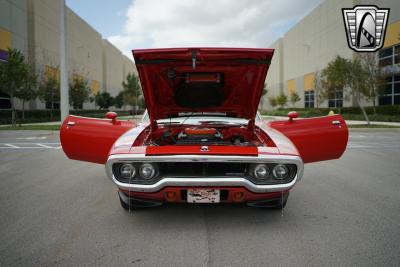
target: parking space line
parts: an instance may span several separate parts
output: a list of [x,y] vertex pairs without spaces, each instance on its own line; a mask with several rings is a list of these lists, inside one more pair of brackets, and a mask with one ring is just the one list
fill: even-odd
[[38,147],[19,147],[15,148],[9,147],[0,147],[0,151],[2,149],[8,149],[13,150],[11,149],[17,150],[32,149],[46,149],[43,147],[36,146]]
[[45,148],[54,148],[54,147],[43,144],[38,143],[38,144],[35,145]]
[[61,149],[60,143],[0,143],[0,149],[5,149],[9,150],[16,149],[14,150],[33,149]]
[[6,146],[10,148],[15,148],[16,149],[20,148],[20,147],[10,144],[3,144]]
[[[0,143],[0,145],[10,144],[17,145],[30,145],[32,144],[33,145],[38,143],[26,142],[13,142],[11,143]],[[60,145],[60,143],[58,142],[42,142],[39,144],[52,145]]]

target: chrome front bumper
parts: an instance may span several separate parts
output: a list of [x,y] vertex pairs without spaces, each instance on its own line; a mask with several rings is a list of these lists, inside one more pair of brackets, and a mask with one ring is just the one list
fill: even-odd
[[[156,192],[166,187],[243,187],[254,193],[264,193],[285,191],[291,189],[303,176],[304,165],[300,157],[296,156],[280,155],[260,155],[256,157],[246,156],[225,156],[203,155],[184,155],[162,156],[146,156],[142,154],[125,154],[121,155],[111,155],[106,164],[106,172],[108,176],[120,189],[139,192]],[[297,173],[295,177],[291,182],[271,185],[263,185],[255,184],[244,177],[227,178],[215,177],[181,177],[177,178],[173,177],[165,177],[157,182],[149,185],[122,183],[115,178],[112,171],[112,165],[118,162],[226,162],[249,163],[285,163],[296,164],[297,168]]]

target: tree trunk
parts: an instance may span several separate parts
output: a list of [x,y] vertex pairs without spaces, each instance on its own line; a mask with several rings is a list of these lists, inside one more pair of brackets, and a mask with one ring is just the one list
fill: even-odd
[[360,108],[367,123],[367,125],[370,125],[370,121],[364,108],[361,104],[359,96],[359,94],[354,94],[353,92],[353,97],[355,97],[359,107],[360,107]]
[[54,104],[52,100],[51,104],[50,115],[50,121],[54,120],[53,119],[53,114]]
[[50,116],[50,121],[54,120],[53,119],[53,115],[54,103],[54,92],[52,89],[51,94],[51,101]]
[[373,101],[373,110],[375,116],[376,114],[376,100],[374,96]]
[[12,114],[10,115],[12,115],[11,118],[11,123],[13,127],[16,127],[16,116],[15,111],[16,113],[15,109],[13,97],[13,94],[11,94],[10,97],[10,101]]
[[22,120],[26,119],[25,118],[24,113],[24,107],[25,101],[23,98],[22,103]]

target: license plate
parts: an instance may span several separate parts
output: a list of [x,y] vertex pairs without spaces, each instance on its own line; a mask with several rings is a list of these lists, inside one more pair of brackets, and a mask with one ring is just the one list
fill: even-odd
[[187,202],[190,203],[219,203],[220,201],[220,190],[214,189],[188,189],[187,192]]

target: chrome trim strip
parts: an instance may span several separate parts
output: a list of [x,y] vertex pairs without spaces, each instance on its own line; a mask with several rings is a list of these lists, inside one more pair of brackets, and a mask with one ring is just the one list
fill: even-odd
[[[275,192],[288,190],[294,186],[303,176],[304,165],[300,157],[296,156],[282,155],[260,155],[255,157],[247,156],[230,156],[208,155],[190,155],[146,156],[143,154],[132,154],[111,155],[106,164],[106,171],[109,178],[121,189],[142,192],[156,192],[168,186],[180,186],[184,187],[189,186],[231,186],[244,187],[252,192],[261,193]],[[208,162],[239,162],[258,163],[262,162],[271,163],[289,163],[297,165],[297,173],[295,177],[291,182],[283,184],[265,185],[258,185],[243,177],[233,178],[210,177],[184,178],[166,177],[155,183],[150,185],[122,183],[115,178],[112,172],[112,165],[117,162],[127,162],[125,161],[148,162]]]
[[156,192],[168,186],[179,187],[201,186],[208,187],[206,186],[219,187],[229,186],[238,187],[244,187],[250,191],[255,193],[259,193],[278,192],[288,190],[293,187],[298,180],[297,174],[296,176],[291,182],[286,184],[264,185],[257,185],[253,183],[245,178],[169,178],[164,178],[156,183],[151,185],[120,183],[113,175],[113,180],[119,188],[138,192]]

